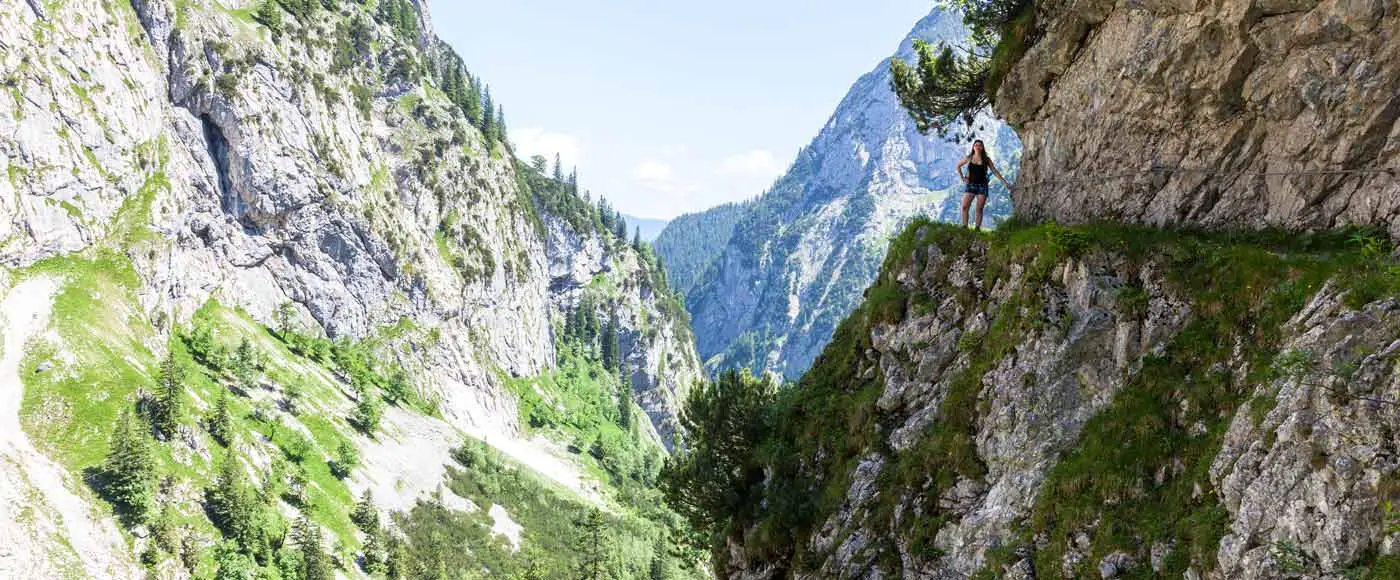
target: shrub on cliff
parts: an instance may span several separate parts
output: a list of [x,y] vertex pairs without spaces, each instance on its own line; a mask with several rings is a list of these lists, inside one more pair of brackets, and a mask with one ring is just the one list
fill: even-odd
[[757,459],[756,452],[768,429],[768,419],[775,400],[776,388],[770,380],[753,378],[747,371],[731,371],[724,372],[715,382],[700,385],[692,391],[680,419],[691,446],[668,460],[661,474],[661,486],[669,504],[699,531],[710,534],[720,533],[732,518],[754,508],[758,504],[756,495],[763,478],[763,465]]

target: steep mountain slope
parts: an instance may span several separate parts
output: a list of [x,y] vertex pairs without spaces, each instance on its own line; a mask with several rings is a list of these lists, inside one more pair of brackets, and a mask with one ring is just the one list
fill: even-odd
[[[955,219],[961,186],[953,167],[966,153],[966,146],[919,134],[891,91],[889,65],[887,60],[855,84],[821,132],[769,192],[755,200],[736,225],[729,243],[686,297],[702,357],[711,368],[742,367],[773,372],[794,378],[802,373],[825,345],[837,324],[858,304],[860,291],[873,279],[890,237],[913,216],[922,214]],[[914,39],[961,41],[966,35],[959,14],[938,7],[916,26],[898,50],[903,59],[912,55]],[[1020,147],[1013,133],[1002,124],[982,118],[982,135],[1000,166],[1014,174]],[[1007,192],[995,188],[988,223],[1008,213]]]
[[748,207],[747,203],[727,203],[696,213],[682,215],[672,220],[658,236],[655,243],[656,250],[664,258],[670,286],[684,297],[702,279],[706,271],[727,245],[732,235],[735,224],[742,218]]
[[[392,554],[403,571],[508,573],[527,562],[570,567],[582,558],[560,513],[582,514],[597,506],[629,578],[653,565],[692,575],[694,568],[660,548],[676,520],[660,508],[648,484],[674,435],[675,407],[700,369],[685,320],[647,246],[634,247],[599,225],[611,217],[516,161],[500,134],[501,113],[474,102],[483,87],[434,35],[420,2],[82,1],[0,3],[0,74],[7,89],[0,112],[0,259],[5,265],[5,367],[17,369],[7,389],[1,464],[0,537],[23,549],[19,558],[0,558],[0,576],[128,578],[154,568],[163,577],[205,576],[249,558],[266,573],[287,566],[291,545],[322,545],[342,574],[365,575],[375,550]],[[115,499],[108,448],[127,435],[122,417],[154,428],[153,479],[136,486],[163,511],[143,515]],[[357,530],[349,516],[366,489],[386,518],[388,536]],[[566,318],[585,301],[609,331],[565,337]],[[300,515],[329,537],[315,542],[287,527]],[[222,511],[231,504],[256,514],[257,533]],[[528,415],[542,399],[556,412],[544,418]],[[462,537],[450,550],[433,538]]]
[[775,403],[764,424],[773,426],[735,473],[757,474],[732,492],[752,499],[730,519],[733,534],[716,555],[728,578],[1393,578],[1400,568],[1395,547],[1400,376],[1394,351],[1400,342],[1400,270],[1384,237],[1359,231],[1300,236],[1270,233],[1221,235],[1180,234],[1134,226],[1021,226],[986,237],[923,222],[912,226],[894,243],[880,277],[806,376]]

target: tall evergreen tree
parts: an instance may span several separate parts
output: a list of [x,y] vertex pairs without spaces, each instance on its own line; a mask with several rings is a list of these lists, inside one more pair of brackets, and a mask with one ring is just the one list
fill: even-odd
[[495,120],[491,113],[494,109],[494,104],[491,96],[489,86],[483,90],[481,120],[479,128],[487,140],[488,144],[492,144],[492,138],[494,131]]
[[143,419],[136,417],[129,410],[123,412],[111,436],[109,450],[101,469],[103,495],[110,501],[133,523],[144,523],[150,515],[153,506],[156,483],[156,466],[148,427]]
[[152,426],[157,434],[164,440],[173,437],[183,415],[182,411],[181,396],[184,389],[184,375],[183,368],[170,354],[161,363],[154,396],[150,406],[150,415]]
[[628,385],[630,381],[620,378],[619,384],[618,395],[619,426],[625,431],[630,432],[634,418],[632,408],[631,390]]
[[[578,196],[579,192],[578,187],[578,182],[577,169],[575,165],[568,178],[568,188],[570,193],[575,196]],[[585,202],[587,201],[587,197],[585,195]]]
[[231,449],[220,467],[213,485],[206,492],[213,523],[221,529],[226,537],[236,542],[246,550],[253,551],[256,546],[255,512],[257,508],[249,492],[245,481],[246,475],[237,457]]
[[207,421],[209,433],[221,444],[227,446],[231,443],[233,432],[233,419],[229,407],[227,390],[220,387],[220,395],[213,411]]
[[473,125],[479,129],[482,129],[481,117],[483,96],[480,79],[468,75],[467,80],[469,86],[467,88],[468,93],[466,113],[468,118]]
[[497,104],[496,117],[494,128],[495,134],[495,140],[500,142],[509,148],[509,141],[503,107]]
[[563,174],[561,157],[560,153],[556,153],[554,164],[553,178],[555,182],[562,183],[564,182],[564,178]]
[[603,580],[611,578],[610,568],[611,562],[607,531],[607,523],[599,509],[593,507],[583,519],[576,522],[576,552],[580,557],[579,567],[574,577],[580,580]]
[[322,536],[320,527],[303,514],[296,524],[294,531],[294,541],[301,556],[300,580],[330,580],[332,576],[332,567],[322,544]]
[[636,226],[634,229],[634,234],[633,238],[632,243],[633,248],[638,252],[642,252],[642,240],[640,234],[640,227]]
[[351,519],[361,531],[367,534],[377,533],[380,528],[379,512],[373,501],[372,490],[367,488],[355,508],[351,515]]
[[610,319],[603,326],[601,350],[602,365],[608,370],[612,371],[617,367],[619,358],[618,348],[619,342],[615,323]]

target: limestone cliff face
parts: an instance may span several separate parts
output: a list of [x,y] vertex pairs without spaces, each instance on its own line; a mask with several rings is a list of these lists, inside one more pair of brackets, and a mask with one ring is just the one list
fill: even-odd
[[864,305],[846,324],[785,406],[772,445],[764,502],[719,557],[731,579],[804,578],[1063,578],[1174,577],[1231,579],[1332,578],[1344,573],[1385,577],[1378,567],[1395,553],[1395,517],[1386,506],[1394,497],[1400,446],[1400,382],[1394,354],[1400,345],[1400,310],[1394,297],[1366,291],[1315,248],[1237,245],[1200,238],[1182,240],[1142,230],[1086,234],[1054,227],[1023,230],[989,241],[924,225],[902,238]]
[[[1106,219],[1165,225],[1189,224],[1214,228],[1323,228],[1351,223],[1378,224],[1400,235],[1400,177],[1385,173],[1291,175],[1300,171],[1364,170],[1400,167],[1400,42],[1400,12],[1393,1],[1373,0],[1176,2],[1172,1],[1051,0],[1035,2],[1036,22],[1041,33],[1006,78],[995,100],[996,112],[1017,128],[1026,148],[1015,211],[1026,218],[1075,223]],[[1157,168],[1184,168],[1183,172],[1152,172]]]
[[[555,365],[555,328],[572,296],[556,268],[563,262],[590,278],[603,269],[637,281],[648,276],[636,252],[625,244],[604,245],[561,230],[555,217],[539,208],[508,145],[486,139],[443,92],[441,71],[460,62],[433,34],[422,2],[411,2],[415,34],[404,34],[404,22],[380,22],[372,8],[357,2],[318,3],[316,17],[299,19],[283,11],[280,35],[251,17],[261,2],[143,0],[125,1],[0,2],[0,198],[0,262],[17,272],[54,258],[112,255],[131,265],[140,304],[128,321],[155,330],[143,347],[159,354],[166,339],[212,298],[270,326],[279,304],[293,303],[299,326],[333,338],[364,339],[409,320],[417,335],[389,349],[426,397],[438,400],[444,421],[419,430],[441,434],[416,461],[437,466],[424,472],[440,478],[456,433],[474,433],[533,466],[543,452],[518,429],[516,405],[500,378],[538,375]],[[609,305],[626,330],[624,348],[640,403],[664,435],[674,432],[675,408],[700,366],[682,313],[660,309],[651,293],[666,294],[664,283],[645,279]],[[73,532],[83,499],[38,507],[39,523],[29,531],[0,524],[0,536],[22,547],[23,559],[0,558],[0,577],[24,569],[55,577],[60,544],[74,544],[91,577],[131,577],[139,573],[107,522]],[[374,456],[401,463],[404,458],[371,445],[360,489],[382,481],[383,501],[401,508],[413,499],[386,496],[434,491],[437,480],[395,487],[405,473],[375,472]],[[7,449],[0,475],[8,482],[81,484],[45,470],[33,456]],[[70,520],[64,543],[30,531],[62,525],[54,505]],[[37,312],[35,302],[7,313],[7,334]],[[29,504],[22,487],[0,507],[12,516]],[[544,475],[577,482],[568,460],[552,459],[542,463],[569,472]],[[27,337],[5,351],[18,365]],[[12,418],[19,413],[19,394],[0,411]],[[7,437],[24,438],[16,422],[6,421]]]

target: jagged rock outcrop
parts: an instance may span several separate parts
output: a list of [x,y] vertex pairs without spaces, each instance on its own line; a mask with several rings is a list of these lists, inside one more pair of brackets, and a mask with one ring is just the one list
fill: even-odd
[[[556,326],[573,295],[553,285],[555,264],[572,261],[583,275],[609,269],[638,281],[608,306],[626,328],[624,347],[640,402],[663,435],[673,434],[678,401],[700,368],[685,321],[648,293],[665,293],[627,244],[560,242],[556,218],[539,207],[508,145],[481,133],[443,91],[444,70],[461,62],[434,36],[422,2],[406,2],[393,23],[360,2],[314,3],[315,17],[299,18],[279,7],[281,31],[272,31],[252,16],[263,2],[137,0],[129,3],[83,0],[63,3],[9,2],[0,5],[0,84],[0,261],[15,272],[29,272],[55,259],[115,256],[112,262],[133,276],[139,304],[128,319],[149,352],[161,353],[167,337],[188,325],[193,314],[212,299],[271,326],[278,306],[294,303],[297,325],[339,340],[381,337],[387,328],[413,328],[412,338],[385,337],[384,353],[410,372],[415,389],[434,402],[447,424],[407,416],[402,423],[435,435],[416,460],[449,463],[453,432],[482,436],[527,464],[542,451],[517,426],[517,405],[501,379],[542,374],[555,365]],[[0,525],[0,538],[54,529],[60,509],[38,502],[29,528]],[[86,572],[90,576],[126,577],[136,573],[131,554],[108,553]],[[0,470],[5,481],[49,482],[6,447]],[[64,534],[58,531],[26,556],[67,566]],[[399,442],[362,440],[370,464],[360,480],[374,482],[377,456],[386,464],[401,459],[375,449]],[[100,535],[71,543],[120,550]],[[2,556],[0,574],[33,568]],[[89,500],[76,473],[67,484]],[[386,505],[412,505],[410,498],[383,498]],[[394,477],[386,476],[381,489],[394,493]],[[21,489],[5,501],[33,499]],[[412,488],[436,489],[438,482],[416,482]],[[349,400],[327,407],[348,414]],[[578,472],[543,475],[573,481]],[[6,503],[4,513],[17,513],[26,506]],[[545,463],[572,470],[565,459]]]
[[[967,152],[966,145],[919,133],[892,91],[888,58],[854,84],[825,126],[771,189],[748,205],[725,246],[687,296],[701,356],[711,368],[745,367],[794,378],[802,374],[827,342],[836,326],[859,303],[859,292],[874,278],[890,237],[914,215],[929,215],[945,220],[957,220],[962,188],[953,167]],[[914,39],[960,43],[967,37],[958,12],[939,7],[919,22],[899,47],[897,58],[911,59]],[[978,119],[978,133],[1006,173],[1014,175],[1021,146],[1007,126],[989,118]],[[1003,191],[994,189],[985,224],[1009,214],[1009,201]]]
[[[1400,105],[1395,96],[1400,87],[1400,10],[1390,1],[1232,1],[1218,2],[1035,1],[1036,27],[1040,32],[1000,86],[994,110],[1017,128],[1026,146],[1015,211],[1022,217],[1072,223],[1105,220],[1232,229],[1272,226],[1308,230],[1350,224],[1377,224],[1400,236]],[[1299,175],[1295,172],[1360,170],[1364,173]],[[1155,172],[1160,168],[1182,168],[1181,172]]]
[[1052,226],[1025,228],[987,240],[925,224],[904,234],[865,301],[786,402],[771,440],[763,507],[739,518],[744,530],[729,539],[720,559],[730,579],[811,578],[1059,578],[1176,577],[1225,579],[1383,577],[1394,567],[1396,519],[1390,508],[1400,471],[1400,391],[1395,354],[1400,345],[1400,308],[1389,287],[1375,288],[1369,262],[1338,267],[1333,252],[1351,252],[1338,235],[1329,246],[1173,236],[1135,228],[1079,231]]

